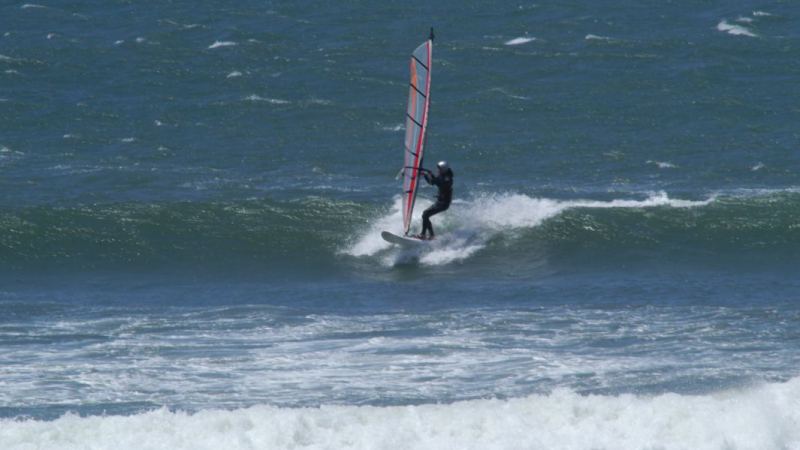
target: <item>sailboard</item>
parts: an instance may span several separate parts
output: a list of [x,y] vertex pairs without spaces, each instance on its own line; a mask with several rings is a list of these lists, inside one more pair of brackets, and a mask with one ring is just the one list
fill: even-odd
[[429,243],[430,241],[420,239],[415,237],[405,236],[400,236],[393,233],[386,231],[382,231],[381,235],[384,240],[390,243],[398,245],[402,247],[409,248],[417,248],[425,245]]
[[[434,35],[431,27],[429,39],[417,47],[412,53],[410,60],[410,73],[409,92],[405,123],[404,158],[402,172],[402,216],[404,236],[408,235],[418,189],[423,158],[425,139],[429,117],[431,78],[432,52]],[[414,239],[408,237],[404,239]]]

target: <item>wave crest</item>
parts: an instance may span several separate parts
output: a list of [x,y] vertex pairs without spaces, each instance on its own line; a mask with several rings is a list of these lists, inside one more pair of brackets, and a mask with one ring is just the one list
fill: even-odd
[[77,441],[87,447],[125,449],[169,448],[173,449],[226,448],[231,450],[257,448],[342,448],[359,449],[502,448],[563,449],[585,448],[606,449],[622,448],[707,449],[735,448],[760,450],[795,448],[800,447],[800,408],[796,405],[800,394],[800,377],[788,381],[705,395],[666,394],[655,396],[621,395],[617,396],[581,395],[567,389],[558,389],[549,394],[507,400],[489,399],[411,406],[324,406],[317,408],[284,408],[261,406],[229,411],[207,410],[192,414],[161,409],[132,416],[80,416],[69,414],[53,421],[0,419],[0,439],[6,449],[38,448],[47,449],[73,448]]
[[[407,262],[410,258],[418,258],[422,264],[438,265],[463,260],[485,247],[487,243],[500,234],[537,227],[547,220],[557,216],[565,211],[578,208],[593,209],[631,208],[635,209],[659,207],[688,208],[705,206],[714,201],[715,197],[700,201],[672,199],[664,192],[651,194],[643,200],[617,199],[608,201],[594,200],[560,200],[532,197],[522,194],[511,193],[499,194],[480,194],[469,200],[455,201],[448,211],[437,216],[433,219],[440,236],[427,248],[412,251],[406,250],[397,251],[383,259],[385,264],[390,265]],[[389,213],[376,219],[343,253],[355,256],[372,256],[389,250],[393,247],[379,236],[383,230],[402,235],[401,218],[401,199],[396,197]],[[419,227],[422,211],[432,203],[426,200],[418,200],[411,228]]]

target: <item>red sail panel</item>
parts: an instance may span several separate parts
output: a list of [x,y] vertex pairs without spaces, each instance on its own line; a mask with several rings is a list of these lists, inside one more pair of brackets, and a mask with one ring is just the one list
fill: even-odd
[[418,188],[420,175],[419,169],[422,165],[425,136],[428,118],[431,72],[432,40],[428,40],[417,48],[412,54],[410,61],[410,80],[408,105],[406,117],[403,180],[403,221],[404,233],[408,234]]

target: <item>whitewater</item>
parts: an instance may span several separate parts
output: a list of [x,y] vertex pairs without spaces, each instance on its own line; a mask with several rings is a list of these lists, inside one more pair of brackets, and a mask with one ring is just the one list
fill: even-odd
[[506,400],[487,399],[441,404],[381,407],[361,406],[324,406],[312,408],[285,408],[258,406],[235,410],[206,410],[196,413],[175,412],[164,408],[132,416],[86,417],[70,414],[49,422],[21,419],[0,421],[0,441],[7,450],[112,448],[121,449],[232,449],[292,448],[305,449],[420,449],[443,448],[481,449],[571,449],[578,448],[611,449],[622,448],[695,449],[699,450],[727,448],[761,450],[800,448],[800,379],[796,378],[784,383],[774,383],[698,396],[670,394],[647,396],[628,394],[616,396],[581,395],[567,389],[557,389],[553,393]]
[[[439,265],[453,263],[467,258],[484,248],[491,239],[501,235],[507,235],[539,226],[545,221],[571,209],[642,209],[662,207],[677,208],[695,208],[709,205],[715,200],[716,194],[704,200],[692,200],[672,199],[664,192],[648,193],[644,199],[616,199],[608,201],[592,200],[561,200],[536,197],[515,193],[484,194],[478,193],[468,200],[456,200],[447,212],[436,217],[438,238],[420,249],[397,249],[380,260],[388,266],[416,261],[424,265]],[[370,225],[343,253],[358,257],[375,255],[393,246],[380,238],[380,232],[385,230],[401,235],[401,201],[399,196],[394,199],[389,213],[373,220]],[[422,211],[433,203],[429,200],[421,199],[417,203],[412,220],[412,230],[420,226]]]

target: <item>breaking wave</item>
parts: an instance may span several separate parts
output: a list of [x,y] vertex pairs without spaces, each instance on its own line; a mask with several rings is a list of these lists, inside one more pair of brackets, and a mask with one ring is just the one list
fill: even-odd
[[[494,238],[541,226],[544,222],[569,210],[580,209],[596,210],[609,209],[637,209],[663,207],[676,208],[689,208],[706,206],[714,201],[714,197],[699,201],[672,199],[661,191],[641,200],[620,199],[607,201],[591,200],[559,200],[532,197],[521,194],[490,194],[480,195],[468,201],[456,201],[448,212],[436,218],[444,232],[430,246],[413,252],[403,251],[388,254],[383,260],[386,265],[405,262],[410,258],[418,257],[423,264],[438,265],[466,259],[489,244]],[[401,200],[397,197],[389,214],[377,219],[345,253],[355,256],[376,255],[393,247],[382,239],[379,232],[386,230],[401,235]],[[421,222],[421,212],[432,202],[419,200],[412,222],[416,225]]]
[[207,47],[209,49],[214,49],[223,47],[227,47],[239,45],[236,42],[232,41],[215,41],[215,42]]
[[[800,192],[792,190],[741,190],[709,194],[705,198],[683,199],[660,192],[606,200],[545,198],[516,193],[478,193],[453,203],[451,208],[433,219],[438,239],[416,252],[404,252],[382,240],[381,231],[401,233],[400,198],[387,205],[314,196],[290,200],[253,199],[240,201],[97,204],[70,207],[42,206],[0,209],[0,268],[80,267],[85,268],[189,264],[193,265],[282,264],[295,260],[342,268],[342,259],[376,260],[386,267],[411,262],[437,266],[467,260],[480,255],[502,255],[503,261],[526,256],[532,245],[546,248],[551,255],[572,254],[578,261],[591,254],[603,259],[628,252],[630,257],[645,258],[698,254],[721,258],[754,251],[787,256],[800,249],[796,219],[800,214]],[[421,212],[432,202],[419,198],[411,231],[419,230]]]
[[754,33],[749,29],[743,26],[729,23],[725,20],[723,20],[718,23],[716,27],[718,31],[725,32],[732,35],[739,36],[758,37],[758,35]]
[[512,39],[505,42],[504,45],[510,46],[527,44],[527,43],[535,41],[537,39],[534,37],[517,37]]
[[433,448],[506,449],[616,449],[620,448],[703,449],[784,449],[800,447],[800,378],[789,381],[703,395],[664,394],[655,396],[621,395],[617,396],[583,395],[561,388],[547,394],[505,400],[491,399],[410,406],[324,406],[316,408],[285,408],[262,406],[233,410],[208,410],[192,413],[162,409],[131,416],[80,416],[69,414],[52,421],[4,419],[0,423],[0,440],[6,450],[27,449],[103,448],[128,449],[241,449],[266,448],[429,449]]

